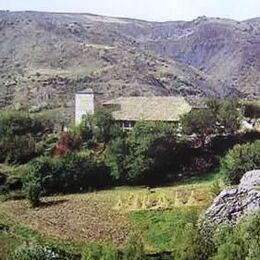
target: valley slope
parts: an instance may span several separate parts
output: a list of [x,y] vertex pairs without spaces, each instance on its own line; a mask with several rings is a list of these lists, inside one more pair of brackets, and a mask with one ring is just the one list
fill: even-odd
[[68,111],[73,107],[73,95],[75,91],[90,87],[97,91],[102,92],[104,100],[122,95],[189,95],[217,97],[255,95],[260,83],[260,20],[256,19],[240,22],[222,19],[201,17],[191,22],[150,22],[131,19],[106,17],[87,14],[24,12],[11,12],[1,11],[0,16],[0,108],[12,107],[18,109],[51,109],[63,107]]

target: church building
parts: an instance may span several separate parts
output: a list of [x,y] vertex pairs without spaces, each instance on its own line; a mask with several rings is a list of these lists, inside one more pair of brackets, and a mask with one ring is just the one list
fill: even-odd
[[[174,122],[178,122],[181,116],[189,112],[193,108],[195,107],[189,100],[184,97],[180,96],[152,96],[148,97],[140,96],[133,97],[122,97],[110,100],[102,103],[102,107],[111,112],[114,119],[119,123],[122,128],[126,129],[130,129],[134,126],[137,121],[151,121]],[[76,93],[75,98],[75,123],[79,124],[84,117],[89,114],[92,115],[95,111],[95,96],[99,93],[94,93],[92,89],[88,89]]]

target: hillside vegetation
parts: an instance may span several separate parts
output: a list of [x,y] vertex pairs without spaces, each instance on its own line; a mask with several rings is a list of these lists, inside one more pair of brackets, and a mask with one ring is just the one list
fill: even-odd
[[[99,111],[92,115],[88,115],[78,126],[73,126],[65,132],[55,132],[55,119],[47,118],[42,114],[13,111],[2,112],[0,116],[0,244],[1,248],[0,259],[40,260],[45,259],[72,260],[86,260],[103,259],[107,260],[194,259],[209,260],[213,255],[220,258],[227,254],[233,255],[253,256],[258,254],[258,247],[251,246],[260,242],[253,236],[248,241],[248,235],[254,233],[259,221],[258,215],[250,217],[237,227],[231,226],[216,228],[201,219],[201,215],[216,195],[220,193],[225,185],[238,183],[245,172],[259,168],[259,132],[252,130],[248,132],[241,131],[241,123],[245,104],[241,104],[235,100],[208,100],[207,109],[190,111],[181,118],[180,124],[138,121],[131,131],[123,131],[108,111]],[[228,244],[235,247],[232,252],[226,250]],[[241,243],[242,247],[236,248],[236,242]],[[238,239],[233,242],[234,235]]]
[[259,51],[260,24],[258,19],[240,22],[229,20],[202,17],[190,22],[173,22],[161,23],[127,19],[105,17],[87,14],[42,13],[38,12],[1,12],[0,14],[0,104],[1,108],[12,107],[18,109],[27,109],[31,111],[63,109],[64,117],[68,117],[72,112],[74,91],[90,87],[104,94],[100,100],[123,95],[189,95],[219,97],[234,96],[245,96],[249,94],[258,94],[260,64]]

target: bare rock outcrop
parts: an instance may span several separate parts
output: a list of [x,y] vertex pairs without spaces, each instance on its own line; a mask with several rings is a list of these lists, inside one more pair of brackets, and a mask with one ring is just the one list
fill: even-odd
[[235,188],[229,188],[225,189],[214,199],[213,204],[209,207],[205,213],[204,218],[215,224],[220,224],[227,221],[234,223],[238,221],[240,217],[256,212],[260,210],[260,170],[254,170],[248,172],[243,176],[239,185]]

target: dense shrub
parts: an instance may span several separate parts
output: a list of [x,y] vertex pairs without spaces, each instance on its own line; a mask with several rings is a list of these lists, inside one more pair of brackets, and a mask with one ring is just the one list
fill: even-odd
[[2,112],[0,115],[0,137],[13,136],[22,136],[28,134],[32,134],[32,136],[34,136],[40,133],[43,133],[52,127],[50,123],[42,119],[43,118],[33,116],[27,113],[12,111],[14,112]]
[[115,247],[111,245],[104,245],[104,246],[96,244],[94,244],[84,248],[82,255],[82,260],[96,260],[100,259],[109,260],[117,260],[121,259],[119,254],[120,254],[119,250]]
[[105,153],[105,161],[111,172],[111,175],[115,181],[116,180],[119,183],[125,183],[127,178],[126,177],[126,159],[129,153],[128,148],[126,141],[126,138],[118,137],[110,141],[106,148]]
[[150,161],[150,168],[148,173],[144,177],[146,182],[153,182],[153,184],[157,184],[161,182],[167,181],[168,179],[173,180],[177,179],[180,171],[183,167],[187,161],[190,149],[189,142],[177,140],[176,136],[170,135],[172,136],[166,136],[160,137],[156,139],[151,143],[149,149],[148,147],[147,155]]
[[159,182],[164,180],[166,175],[170,169],[173,170],[177,163],[177,158],[174,157],[179,153],[176,151],[179,144],[177,142],[175,137],[176,131],[175,125],[161,123],[159,122],[155,123],[151,122],[138,122],[129,134],[127,138],[128,154],[126,161],[127,180],[132,183],[145,183],[157,181]]
[[199,259],[204,260],[212,259],[216,260],[229,259],[238,259],[245,260],[243,259],[254,260],[259,259],[260,245],[260,212],[241,218],[238,224],[225,223],[217,227],[206,221],[203,225],[198,228],[196,222],[192,221],[181,227],[176,229],[176,232],[173,236],[173,255],[174,259],[187,260]]
[[[157,122],[138,122],[135,126],[132,131],[125,136],[121,136],[113,139],[106,145],[105,156],[105,161],[111,171],[111,174],[118,184],[142,184],[157,185],[170,180],[176,180],[180,171],[184,168],[188,170],[188,166],[194,163],[191,159],[197,158],[191,146],[190,142],[178,139],[177,134],[176,125]],[[200,159],[199,163],[200,168],[205,167],[203,169],[209,170],[215,165],[210,156],[210,159],[207,152],[207,157],[205,156],[201,159],[206,159],[203,164]],[[195,171],[194,166],[192,171]]]
[[207,234],[204,238],[205,232],[204,234],[200,233],[198,226],[198,220],[199,214],[198,210],[192,209],[179,213],[175,213],[178,217],[177,221],[171,225],[175,225],[171,240],[172,250],[173,259],[188,260],[199,259],[203,260],[208,258],[212,253],[211,245],[207,242]]
[[61,157],[40,157],[32,162],[29,170],[24,179],[24,187],[29,193],[28,187],[37,188],[36,184],[40,185],[42,193],[46,195],[57,193],[59,192],[64,193],[87,191],[100,188],[106,187],[111,184],[111,180],[108,169],[102,162],[98,162],[92,155],[83,153],[71,153]]
[[[22,186],[23,186],[22,181],[22,177],[27,171],[27,165],[11,166],[10,166],[2,164],[0,166],[0,194],[3,194],[7,195],[12,192],[15,191],[16,193],[21,190]],[[20,194],[22,195],[22,191]]]
[[247,260],[259,259],[260,245],[260,214],[257,213],[250,216],[244,217],[236,226],[228,225],[224,226],[215,233],[213,239],[217,249],[215,254],[212,259],[216,260],[229,259],[249,259]]
[[3,112],[0,116],[0,161],[15,162],[22,163],[26,162],[39,155],[39,151],[37,146],[37,142],[41,139],[44,134],[52,129],[52,125],[47,121],[37,117],[31,116],[30,114],[19,112]]
[[89,116],[79,125],[77,130],[81,135],[84,142],[88,142],[92,139],[94,139],[98,142],[107,143],[114,138],[118,137],[118,136],[122,135],[122,131],[120,127],[117,125],[112,116],[109,112],[103,111],[99,111],[94,114],[95,115]]
[[224,158],[221,163],[221,170],[224,175],[225,175],[226,179],[227,182],[231,184],[238,184],[241,178],[246,172],[250,170],[259,169],[260,167],[260,141],[258,140],[251,144],[250,143],[242,145],[238,145],[234,146],[234,148],[230,150]]
[[41,188],[40,183],[38,182],[31,182],[30,184],[29,182],[26,188],[27,193],[27,197],[30,202],[33,208],[39,206],[40,202]]
[[0,141],[0,161],[24,163],[30,160],[38,155],[38,151],[36,146],[36,142],[35,138],[30,135],[17,136],[16,134],[16,136],[12,136],[2,137]]
[[80,259],[75,255],[73,255],[52,246],[47,246],[36,243],[24,243],[16,248],[13,253],[11,253],[10,259],[13,260],[65,260],[73,260]]
[[123,252],[122,257],[123,260],[141,260],[145,259],[144,246],[142,240],[139,235],[135,234],[134,234],[132,235],[131,235],[125,247],[122,251]]
[[76,132],[71,131],[69,132],[62,133],[58,142],[58,143],[55,148],[55,154],[58,155],[62,155],[75,151],[79,150],[82,144],[82,139],[80,135]]
[[197,136],[197,140],[203,148],[213,134],[234,134],[240,127],[242,118],[242,114],[237,101],[235,100],[209,100],[207,103],[207,109],[192,110],[187,114],[183,116],[181,120],[183,131],[184,133],[189,135],[194,134]]
[[51,155],[55,154],[55,151],[57,147],[57,145],[59,141],[59,137],[58,135],[53,133],[54,134],[50,134],[41,139],[36,145],[37,145],[37,150],[40,155],[50,156]]
[[7,179],[7,178],[6,174],[0,172],[0,186],[5,184]]
[[149,258],[145,256],[143,245],[143,244],[139,236],[135,235],[132,235],[126,245],[121,249],[114,247],[116,246],[110,245],[101,245],[96,244],[90,245],[84,248],[82,255],[82,260],[97,260],[101,259],[108,260],[142,260],[149,259]]
[[218,232],[215,235],[214,241],[216,245],[217,249],[217,253],[214,255],[212,259],[216,260],[229,259],[246,259],[247,253],[248,255],[247,248],[247,247],[243,237],[243,234],[240,233],[240,231],[239,227],[225,226],[227,227],[222,227],[222,229]]
[[59,254],[53,251],[50,248],[35,244],[23,244],[17,248],[11,255],[11,260],[44,260],[42,259],[47,260],[64,260],[67,258],[62,258]]
[[178,230],[179,232],[174,236],[175,240],[173,240],[173,259],[184,260],[203,259],[202,254],[202,238],[197,229],[195,224],[189,223],[182,227],[182,231]]
[[187,176],[196,174],[197,175],[203,174],[213,170],[217,167],[218,167],[219,161],[215,154],[210,151],[206,149],[202,149],[201,147],[195,148],[193,148],[191,143],[186,143],[186,144],[183,148],[183,155],[181,159],[180,159],[182,167],[181,172],[185,175]]
[[256,103],[250,103],[252,104],[248,103],[250,104],[245,104],[245,109],[244,113],[245,117],[255,118],[259,118],[260,116],[260,105]]

